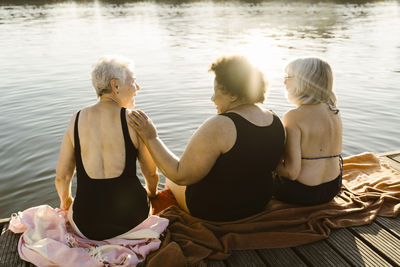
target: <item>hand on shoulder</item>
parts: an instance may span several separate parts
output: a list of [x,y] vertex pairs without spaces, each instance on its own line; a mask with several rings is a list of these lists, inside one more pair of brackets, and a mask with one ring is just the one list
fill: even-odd
[[152,122],[152,121],[143,111],[139,110],[133,110],[129,113],[128,118],[128,123],[139,135],[143,140],[148,140],[156,138],[158,136],[156,128]]

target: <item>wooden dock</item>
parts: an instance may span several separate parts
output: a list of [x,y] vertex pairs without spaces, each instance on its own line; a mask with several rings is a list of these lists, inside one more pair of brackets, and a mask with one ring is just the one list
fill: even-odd
[[[310,244],[291,248],[236,251],[225,261],[208,261],[206,266],[219,267],[281,266],[375,266],[400,266],[400,216],[394,219],[378,216],[372,224],[358,227],[343,228],[338,230],[334,230],[328,239]],[[13,266],[33,267],[34,265],[23,261],[18,257],[17,246],[19,236],[7,230],[8,224],[8,219],[2,219],[0,223],[1,234],[0,239],[0,267],[15,267]],[[384,159],[395,169],[400,173],[400,151],[395,151],[378,155]]]

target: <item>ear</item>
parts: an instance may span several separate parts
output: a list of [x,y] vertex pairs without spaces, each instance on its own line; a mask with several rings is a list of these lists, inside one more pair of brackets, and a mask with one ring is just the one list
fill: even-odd
[[234,95],[231,95],[230,93],[230,101],[233,102],[237,101],[238,100],[238,96]]
[[118,84],[118,80],[116,79],[111,79],[110,81],[110,85],[111,89],[114,94],[117,94],[119,85]]

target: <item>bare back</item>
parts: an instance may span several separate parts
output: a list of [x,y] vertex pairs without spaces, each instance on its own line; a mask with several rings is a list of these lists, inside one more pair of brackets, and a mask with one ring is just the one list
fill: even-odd
[[[313,158],[331,156],[341,154],[342,148],[342,123],[340,115],[329,109],[328,105],[323,103],[316,105],[304,105],[295,110],[297,125],[300,129],[301,135],[301,158]],[[301,170],[297,180],[302,183],[308,185],[316,185],[333,180],[339,175],[340,171],[339,162],[339,157],[334,158],[307,160],[301,159]]]
[[[125,146],[122,129],[120,116],[121,108],[113,103],[98,103],[82,110],[80,114],[78,125],[81,150],[82,159],[84,167],[89,177],[94,179],[115,178],[121,175],[125,167]],[[138,147],[138,139],[136,134],[133,129],[129,127],[129,133],[135,147]]]

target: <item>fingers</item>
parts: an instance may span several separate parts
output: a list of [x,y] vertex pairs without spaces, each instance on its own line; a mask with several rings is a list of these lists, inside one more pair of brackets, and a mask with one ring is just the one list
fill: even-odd
[[132,112],[128,114],[130,125],[135,126],[137,126],[143,123],[143,119],[141,118],[141,114],[140,116],[136,111],[130,111]]
[[130,125],[133,129],[137,130],[137,126],[133,119],[130,117],[132,115],[128,115],[128,122],[127,120],[129,127]]
[[143,111],[139,110],[132,110],[128,115],[128,116],[136,125],[137,126],[144,126],[148,123],[152,124],[150,119]]
[[136,119],[137,122],[142,121],[146,121],[148,118],[142,111],[138,110],[133,110],[129,113],[128,117],[129,115],[132,119]]
[[147,115],[142,111],[141,110],[137,110],[137,113],[141,115],[144,119],[148,120],[149,119]]

